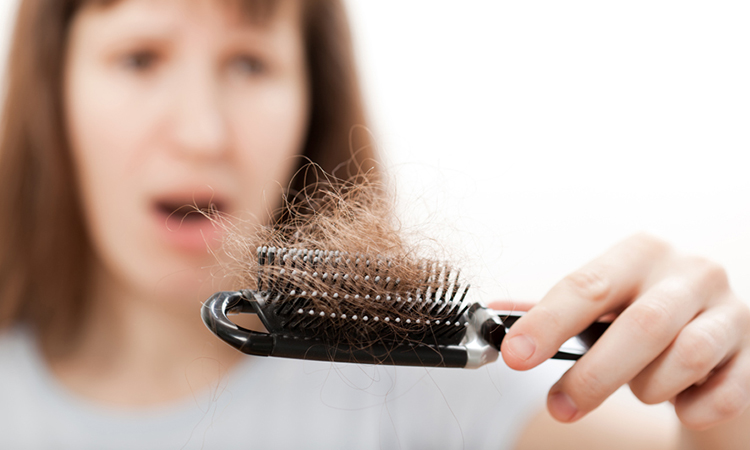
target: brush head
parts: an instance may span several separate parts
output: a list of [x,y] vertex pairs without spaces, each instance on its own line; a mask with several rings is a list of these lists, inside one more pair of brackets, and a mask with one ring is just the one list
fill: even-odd
[[379,256],[328,250],[264,247],[257,248],[258,273],[256,289],[245,293],[248,298],[255,298],[261,310],[259,315],[270,333],[319,340],[330,345],[343,345],[363,349],[374,344],[401,345],[454,345],[459,343],[466,332],[467,322],[465,314],[469,305],[464,301],[469,286],[463,284],[458,272],[443,264],[424,260],[414,261],[402,260],[396,261]]

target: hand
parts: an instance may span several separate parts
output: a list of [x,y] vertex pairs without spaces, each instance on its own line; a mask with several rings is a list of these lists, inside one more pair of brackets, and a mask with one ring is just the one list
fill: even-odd
[[601,317],[615,312],[616,317],[611,326],[593,347],[563,375],[550,390],[547,403],[551,416],[562,422],[576,421],[594,409],[626,382],[641,401],[649,405],[671,400],[679,419],[688,428],[702,429],[738,415],[750,405],[750,308],[731,291],[725,271],[716,264],[701,258],[680,255],[664,242],[647,235],[640,234],[627,239],[561,281],[535,306],[511,328],[500,349],[507,366],[517,370],[527,370],[550,358],[564,342]]

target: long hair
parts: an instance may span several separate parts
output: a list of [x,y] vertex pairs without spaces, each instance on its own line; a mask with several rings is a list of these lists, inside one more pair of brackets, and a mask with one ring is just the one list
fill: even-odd
[[[23,0],[19,8],[9,56],[5,103],[0,128],[0,314],[0,328],[23,323],[48,336],[69,332],[86,307],[87,266],[90,262],[92,251],[84,224],[63,116],[62,87],[64,56],[72,19],[81,8],[93,2],[106,5],[118,0]],[[345,10],[340,0],[299,0],[303,15],[302,22],[312,103],[308,131],[301,158],[330,173],[343,166],[355,175],[372,169],[375,155],[368,133],[355,131],[358,126],[366,124],[363,102],[357,79],[349,29]],[[243,12],[257,14],[272,11],[276,2],[272,0],[235,0]],[[292,182],[290,192],[304,191],[314,181],[314,177],[296,177]]]

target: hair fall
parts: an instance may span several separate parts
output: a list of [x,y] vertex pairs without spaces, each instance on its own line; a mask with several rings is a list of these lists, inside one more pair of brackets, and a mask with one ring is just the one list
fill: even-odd
[[292,219],[246,230],[239,226],[225,225],[221,218],[215,218],[217,225],[228,227],[223,249],[231,262],[226,268],[227,277],[235,282],[233,289],[272,292],[276,292],[292,306],[304,298],[307,305],[303,313],[323,317],[337,318],[337,326],[321,326],[319,332],[325,340],[364,348],[386,337],[392,342],[402,342],[421,332],[429,332],[430,322],[443,321],[454,313],[447,301],[435,301],[437,292],[461,285],[456,271],[436,258],[436,252],[420,241],[416,244],[408,244],[394,212],[394,202],[381,182],[365,174],[344,180],[328,175],[286,203],[280,216],[288,216]]

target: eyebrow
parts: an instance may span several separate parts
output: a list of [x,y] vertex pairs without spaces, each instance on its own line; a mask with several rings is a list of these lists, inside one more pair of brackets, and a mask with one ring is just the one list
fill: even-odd
[[255,24],[262,24],[271,20],[278,9],[280,0],[220,0],[225,4],[227,8],[232,8],[238,11],[243,20]]

